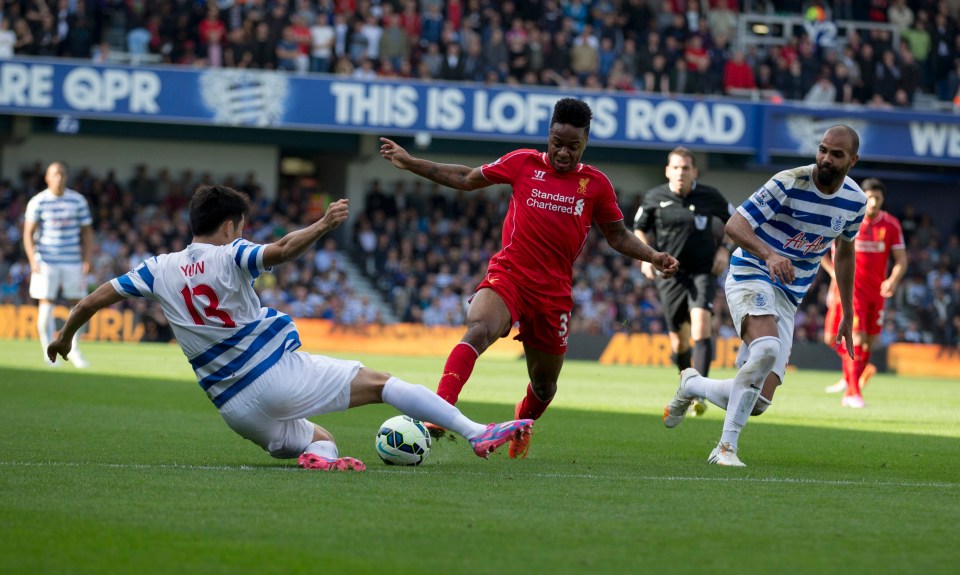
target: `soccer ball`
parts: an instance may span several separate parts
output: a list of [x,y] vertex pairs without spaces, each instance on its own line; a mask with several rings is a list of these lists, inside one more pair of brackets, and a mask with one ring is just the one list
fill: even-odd
[[422,422],[405,415],[399,415],[386,420],[380,427],[375,439],[375,446],[377,453],[384,462],[389,465],[415,466],[421,464],[429,456],[432,440],[430,435]]

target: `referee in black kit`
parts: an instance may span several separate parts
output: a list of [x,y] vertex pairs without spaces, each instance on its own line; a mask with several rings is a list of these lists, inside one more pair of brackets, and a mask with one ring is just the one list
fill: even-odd
[[[679,370],[693,366],[704,376],[708,375],[713,355],[712,324],[713,301],[717,290],[717,277],[727,269],[732,250],[736,247],[723,232],[723,227],[735,209],[716,188],[700,184],[697,180],[698,171],[693,153],[684,147],[677,147],[669,153],[665,173],[668,182],[648,190],[635,217],[634,234],[644,242],[676,257],[681,265],[674,279],[662,279],[656,276],[654,267],[647,262],[642,262],[641,271],[647,277],[655,282],[664,311],[674,360]],[[700,415],[707,406],[698,400],[693,407],[692,414]],[[691,350],[691,336],[694,343]]]

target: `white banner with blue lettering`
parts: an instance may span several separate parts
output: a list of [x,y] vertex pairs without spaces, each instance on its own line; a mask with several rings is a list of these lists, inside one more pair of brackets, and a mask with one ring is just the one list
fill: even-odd
[[960,161],[960,117],[859,110],[822,110],[718,99],[666,98],[653,95],[604,92],[569,92],[540,87],[496,86],[408,81],[361,81],[339,77],[228,69],[106,66],[40,59],[0,60],[0,113],[174,123],[259,127],[389,135],[428,132],[435,137],[472,139],[534,141],[546,137],[553,105],[560,97],[573,96],[585,99],[595,112],[590,135],[593,145],[633,148],[669,148],[683,143],[698,150],[753,154],[764,164],[774,155],[812,156],[825,126],[843,121],[859,129],[862,137],[861,156],[872,160],[949,163]]

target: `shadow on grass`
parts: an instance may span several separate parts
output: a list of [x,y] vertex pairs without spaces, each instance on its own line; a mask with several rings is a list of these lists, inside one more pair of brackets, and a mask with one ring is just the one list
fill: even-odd
[[[658,414],[589,411],[554,407],[537,423],[529,458],[521,462],[509,461],[505,454],[494,454],[495,466],[510,465],[517,474],[649,479],[661,478],[730,477],[805,482],[839,482],[891,484],[938,483],[947,488],[960,488],[956,473],[960,466],[956,438],[788,425],[757,418],[747,426],[740,441],[741,457],[749,466],[744,470],[720,469],[704,463],[722,429],[720,419],[689,419],[676,429],[665,430]],[[0,436],[4,462],[49,462],[107,464],[122,462],[174,467],[215,466],[267,469],[293,466],[293,461],[274,460],[254,445],[238,438],[223,422],[196,383],[158,378],[144,379],[69,370],[35,370],[0,368],[0,391],[4,398],[0,411],[7,428],[18,431]],[[391,406],[377,405],[312,418],[335,434],[342,454],[356,456],[378,466],[372,440],[380,422],[397,413]],[[450,470],[483,472],[465,441],[436,440],[430,460],[418,470],[426,472]],[[513,418],[511,405],[463,402],[459,406],[468,417],[483,422]]]

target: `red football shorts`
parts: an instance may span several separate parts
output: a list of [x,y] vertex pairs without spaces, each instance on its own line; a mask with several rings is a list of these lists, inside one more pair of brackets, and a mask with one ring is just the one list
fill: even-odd
[[870,297],[854,297],[854,316],[853,332],[865,333],[870,336],[879,335],[882,331],[884,316],[885,299],[878,294]]
[[[489,272],[478,286],[477,291],[484,288],[492,289],[505,303],[511,315],[512,323],[519,323],[519,332],[514,338],[535,350],[554,355],[566,354],[573,303],[572,296],[553,296],[529,292],[514,282],[511,276],[498,272]],[[505,337],[509,336],[509,331],[500,336]]]
[[[878,335],[882,332],[885,300],[880,296],[876,298],[854,298],[854,315],[852,329],[854,333],[864,333],[871,336]],[[825,319],[824,328],[825,336],[830,337],[830,341],[835,341],[842,316],[842,309],[839,301],[829,307]]]

